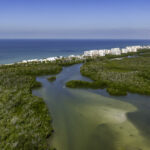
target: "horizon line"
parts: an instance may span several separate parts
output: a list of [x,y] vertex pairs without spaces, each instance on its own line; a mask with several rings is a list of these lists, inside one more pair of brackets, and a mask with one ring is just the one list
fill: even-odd
[[141,38],[0,38],[0,40],[150,40],[150,38],[145,38],[147,39],[143,38],[139,39]]

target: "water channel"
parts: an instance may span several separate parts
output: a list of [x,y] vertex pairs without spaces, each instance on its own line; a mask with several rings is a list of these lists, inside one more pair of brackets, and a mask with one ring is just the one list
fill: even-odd
[[65,87],[65,83],[70,80],[83,80],[90,81],[90,79],[83,77],[80,73],[80,68],[82,64],[78,64],[68,67],[64,67],[62,72],[60,74],[56,75],[57,79],[53,82],[48,82],[47,77],[49,76],[39,77],[36,79],[43,84],[42,88],[37,89],[33,90],[33,94],[43,98],[49,109],[49,111],[53,119],[53,126],[55,131],[53,136],[51,140],[51,145],[58,150],[150,150],[150,96],[143,96],[135,94],[128,94],[128,96],[124,96],[118,97],[111,96],[104,90],[78,89],[71,89]]

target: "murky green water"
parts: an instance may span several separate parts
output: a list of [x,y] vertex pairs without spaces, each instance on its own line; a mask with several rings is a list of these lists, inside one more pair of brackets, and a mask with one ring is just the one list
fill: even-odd
[[40,77],[36,79],[43,84],[43,87],[39,89],[33,91],[33,94],[42,97],[45,101],[50,111],[51,115],[53,119],[53,125],[55,132],[53,136],[50,144],[58,150],[150,150],[150,97],[146,96],[142,96],[134,94],[130,94],[125,97],[112,97],[107,94],[104,90],[92,90],[70,89],[65,87],[65,82],[69,80],[75,79],[84,80],[90,80],[80,75],[80,65],[75,65],[73,66],[64,68],[62,72],[57,75],[57,80],[52,83],[47,81],[46,77]]

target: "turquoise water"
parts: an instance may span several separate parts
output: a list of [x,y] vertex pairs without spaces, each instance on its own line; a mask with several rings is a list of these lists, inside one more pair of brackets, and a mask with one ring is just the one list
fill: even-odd
[[37,80],[41,82],[43,86],[42,88],[34,90],[32,94],[42,97],[46,103],[53,119],[53,126],[55,131],[51,140],[50,144],[58,150],[149,150],[150,148],[150,97],[133,94],[123,97],[115,97],[109,96],[105,90],[75,89],[70,89],[65,87],[65,82],[69,80],[76,79],[89,81],[89,79],[80,75],[80,70],[81,64],[69,67],[65,67],[61,73],[57,75],[57,80],[51,83],[47,80],[47,76],[43,77],[38,77]]
[[150,45],[150,40],[93,40],[50,40],[46,39],[40,40],[19,40],[15,39],[17,40],[0,40],[0,64],[4,64],[16,62],[26,59],[45,58],[55,56],[67,56],[73,54],[82,54],[84,50],[97,49],[104,49],[109,48],[107,49],[118,47],[122,48],[127,46],[138,45]]

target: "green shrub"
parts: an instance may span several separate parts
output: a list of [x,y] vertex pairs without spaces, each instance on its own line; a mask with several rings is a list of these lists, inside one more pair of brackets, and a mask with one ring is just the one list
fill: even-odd
[[56,76],[51,76],[53,77],[49,77],[48,80],[48,81],[52,82],[56,80]]
[[[141,52],[145,53],[150,52],[150,50],[142,50],[135,53],[137,55],[138,53],[139,57],[125,58],[121,60],[117,60],[103,59],[98,60],[98,58],[87,62],[81,67],[80,71],[82,75],[90,78],[94,81],[92,82],[78,81],[70,81],[66,83],[66,86],[74,88],[89,88],[98,89],[107,88],[107,92],[111,95],[127,95],[127,92],[143,94],[148,95],[150,95],[150,57],[144,57],[140,56]],[[109,58],[116,57],[111,55]],[[123,54],[122,56],[129,55],[127,54]],[[105,57],[108,58],[108,56]]]
[[29,63],[25,64],[16,64],[8,66],[4,65],[0,67],[0,131],[1,129],[0,136],[0,149],[17,150],[30,150],[28,149],[37,150],[44,150],[49,149],[49,145],[47,142],[47,138],[52,134],[53,130],[51,123],[51,118],[48,111],[46,105],[42,99],[32,95],[32,88],[36,88],[41,86],[41,83],[36,81],[36,76],[43,75],[48,75],[55,74],[59,73],[62,69],[62,67],[56,64],[52,63]]

